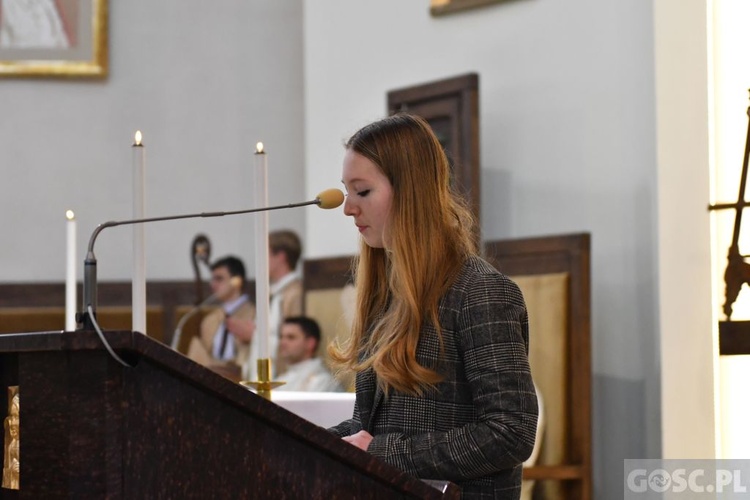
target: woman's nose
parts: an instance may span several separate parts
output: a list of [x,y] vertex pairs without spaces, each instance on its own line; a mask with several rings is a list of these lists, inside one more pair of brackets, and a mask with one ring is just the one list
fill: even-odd
[[345,197],[344,207],[344,211],[345,215],[350,216],[354,216],[356,208],[354,203],[349,196]]

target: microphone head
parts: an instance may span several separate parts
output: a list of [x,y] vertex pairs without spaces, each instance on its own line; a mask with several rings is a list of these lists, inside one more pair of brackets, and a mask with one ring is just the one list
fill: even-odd
[[238,276],[232,276],[229,281],[229,285],[232,289],[236,290],[240,290],[242,285],[242,279]]
[[215,299],[226,300],[226,296],[231,296],[234,292],[242,291],[242,278],[239,276],[232,276],[228,281],[222,282],[211,297]]
[[317,203],[320,208],[327,209],[332,209],[337,207],[341,205],[344,201],[344,195],[342,191],[335,188],[330,188],[332,189],[327,189],[319,193],[316,198]]

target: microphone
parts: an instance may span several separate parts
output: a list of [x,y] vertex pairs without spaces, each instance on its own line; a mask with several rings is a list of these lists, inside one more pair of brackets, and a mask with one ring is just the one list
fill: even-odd
[[[219,291],[217,291],[195,306],[185,314],[181,318],[177,324],[171,344],[172,349],[177,350],[181,339],[182,329],[187,321],[197,313],[202,308],[216,299]],[[238,276],[233,276],[229,281],[229,287],[235,290],[240,290],[242,283],[242,279]]]
[[97,304],[97,263],[94,251],[94,246],[96,239],[101,231],[110,227],[183,219],[217,217],[252,213],[312,205],[316,205],[324,209],[331,209],[340,206],[344,200],[344,194],[338,189],[332,188],[320,192],[315,199],[305,202],[274,206],[223,212],[207,212],[117,221],[109,221],[98,225],[92,233],[89,242],[86,257],[84,261],[83,302],[83,310],[76,315],[78,322],[83,330],[90,330],[94,329]]
[[332,189],[327,189],[319,193],[316,198],[317,204],[323,209],[331,209],[336,208],[341,205],[344,201],[344,195],[342,191],[335,188],[330,188]]

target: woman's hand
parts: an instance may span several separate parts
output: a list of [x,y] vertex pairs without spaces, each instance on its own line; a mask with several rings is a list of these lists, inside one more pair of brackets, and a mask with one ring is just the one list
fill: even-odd
[[373,438],[367,431],[362,430],[355,434],[350,436],[343,437],[342,439],[347,442],[354,445],[363,450],[366,451],[369,445]]

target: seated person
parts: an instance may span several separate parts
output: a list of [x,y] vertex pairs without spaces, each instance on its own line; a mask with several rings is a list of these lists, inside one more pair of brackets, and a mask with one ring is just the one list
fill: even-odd
[[[302,285],[301,276],[295,271],[302,253],[302,244],[297,234],[289,230],[278,230],[269,233],[269,270],[270,292],[269,325],[269,349],[271,356],[273,373],[280,373],[286,369],[283,360],[277,357],[279,327],[285,318],[302,314]],[[257,341],[254,336],[255,330],[255,317],[250,320],[234,322],[232,331],[241,338],[250,339],[250,362],[244,375],[248,380],[257,380],[255,360],[259,357]]]
[[281,325],[278,354],[280,359],[287,366],[287,370],[278,376],[278,380],[286,383],[275,390],[286,391],[342,392],[343,388],[330,373],[321,359],[315,356],[321,338],[319,325],[313,319],[302,316],[287,317]]
[[302,251],[302,246],[299,238],[293,231],[285,230],[280,230],[269,233],[269,272],[271,303],[272,324],[280,325],[285,317],[302,315],[303,288],[300,274],[295,271],[299,262]]
[[232,368],[240,368],[248,358],[250,338],[242,335],[236,326],[237,322],[251,321],[255,316],[255,308],[243,291],[245,284],[245,266],[238,257],[228,256],[211,264],[211,287],[214,295],[223,304],[205,316],[201,322],[199,335],[191,339],[188,351],[188,357],[205,366],[211,367],[228,365]]

